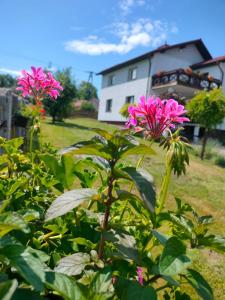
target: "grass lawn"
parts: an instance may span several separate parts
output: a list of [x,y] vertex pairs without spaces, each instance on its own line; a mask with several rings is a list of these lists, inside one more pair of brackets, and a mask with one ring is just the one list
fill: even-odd
[[[219,167],[214,165],[208,161],[202,161],[193,155],[190,155],[190,165],[187,170],[187,174],[178,178],[174,177],[170,186],[170,193],[167,204],[171,208],[174,204],[174,196],[178,196],[185,201],[193,205],[200,214],[210,214],[214,216],[215,220],[213,227],[213,231],[218,234],[225,236],[225,169]],[[92,137],[95,133],[90,129],[96,127],[108,130],[112,130],[119,127],[99,122],[95,120],[84,118],[69,119],[64,122],[53,125],[48,117],[42,125],[42,142],[49,142],[57,148],[62,148],[70,145],[82,140],[86,140]],[[196,260],[196,265],[210,283],[214,290],[215,298],[221,300],[225,299],[225,256],[204,250]],[[164,152],[156,144],[154,147],[157,155],[145,158],[143,165],[154,176],[157,188],[161,182],[164,170]],[[191,299],[199,299],[196,295]]]

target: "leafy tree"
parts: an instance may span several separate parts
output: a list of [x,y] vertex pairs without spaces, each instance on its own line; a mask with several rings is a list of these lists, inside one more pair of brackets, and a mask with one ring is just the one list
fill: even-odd
[[202,148],[200,156],[203,160],[208,137],[211,130],[221,123],[225,117],[225,96],[223,93],[221,88],[218,89],[214,89],[210,91],[201,91],[195,96],[191,99],[187,106],[188,113],[192,121],[200,124],[200,126],[204,127],[205,131],[202,142]]
[[84,81],[82,81],[79,86],[78,93],[80,99],[89,100],[95,98],[97,98],[97,91],[96,87],[91,84],[91,83]]
[[45,99],[44,102],[44,106],[46,110],[50,115],[52,117],[52,121],[53,123],[57,120],[62,121],[63,119],[64,118],[68,116],[70,111],[71,111],[71,105],[73,100],[77,95],[77,89],[74,80],[72,79],[71,70],[70,68],[67,68],[61,71],[57,71],[55,74],[55,78],[60,82],[63,87],[63,91],[60,92],[60,96],[58,97],[56,101],[49,100]]
[[10,75],[8,74],[0,74],[0,87],[7,87],[5,88],[14,87],[16,84],[16,79]]

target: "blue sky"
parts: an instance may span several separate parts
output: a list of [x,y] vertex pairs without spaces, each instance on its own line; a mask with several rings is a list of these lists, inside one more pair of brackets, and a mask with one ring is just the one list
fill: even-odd
[[[172,44],[198,38],[202,38],[209,50],[213,56],[225,55],[225,0],[219,0],[108,0],[0,0],[0,9],[1,13],[0,22],[0,72],[8,72],[15,75],[22,69],[28,69],[31,65],[46,67],[50,62],[53,70],[71,66],[74,78],[78,81],[87,80],[89,70],[96,72],[115,64],[151,50],[166,42]],[[94,83],[98,88],[100,85],[100,77],[94,76]]]

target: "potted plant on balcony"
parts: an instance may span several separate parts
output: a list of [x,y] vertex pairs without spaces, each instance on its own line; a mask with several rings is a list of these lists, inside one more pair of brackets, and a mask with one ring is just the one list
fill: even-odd
[[187,75],[191,75],[193,72],[191,68],[189,67],[184,70]]
[[207,77],[209,81],[213,81],[214,77],[212,75],[208,75],[208,77]]

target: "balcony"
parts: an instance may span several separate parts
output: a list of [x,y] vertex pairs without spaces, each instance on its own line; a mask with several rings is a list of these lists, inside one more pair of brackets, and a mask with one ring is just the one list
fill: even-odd
[[165,72],[160,72],[152,76],[152,90],[157,91],[158,89],[158,93],[163,93],[167,91],[172,88],[178,93],[184,96],[189,97],[193,96],[196,91],[207,89],[208,90],[221,86],[221,81],[210,76],[205,74],[199,74],[195,73],[189,68],[185,70],[183,69],[179,69],[171,71]]

